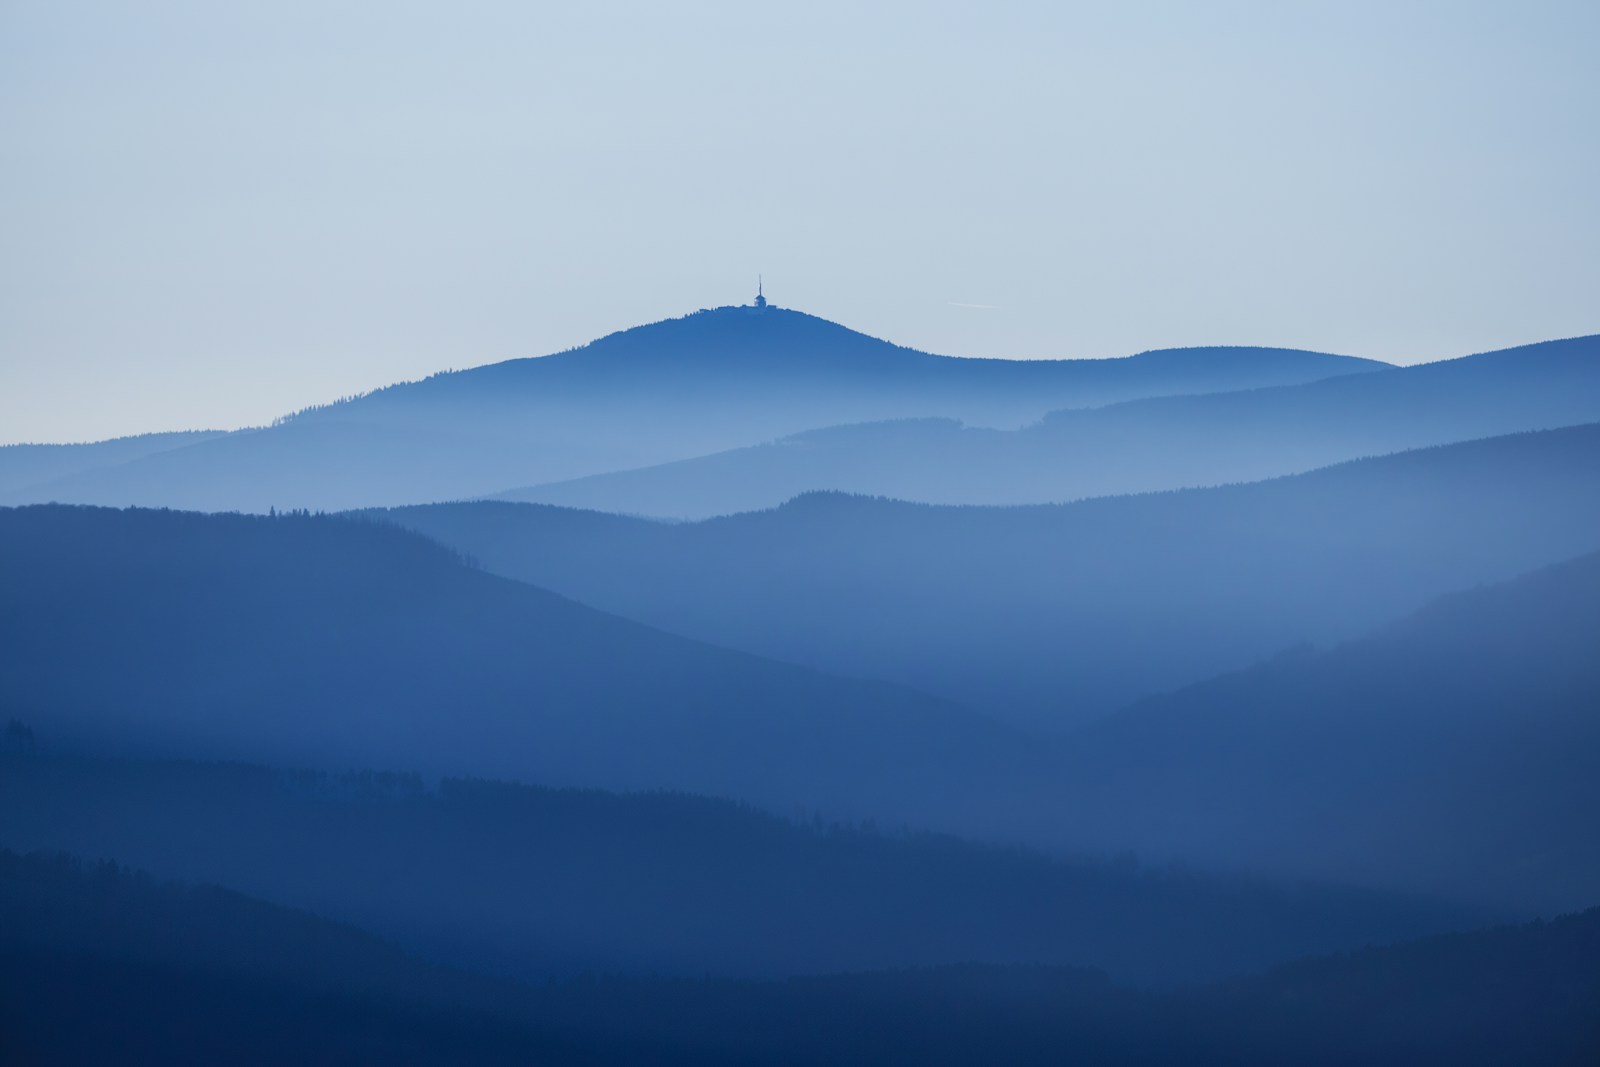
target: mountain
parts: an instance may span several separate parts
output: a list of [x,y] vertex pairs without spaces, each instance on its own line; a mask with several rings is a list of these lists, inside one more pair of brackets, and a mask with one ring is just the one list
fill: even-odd
[[1027,726],[1060,729],[1106,714],[1134,700],[1245,666],[1298,643],[1347,639],[1406,614],[1438,595],[1575,556],[1600,546],[1600,428],[1598,424],[1399,453],[1258,483],[1031,507],[940,507],[834,494],[809,494],[773,510],[679,525],[529,504],[487,502],[395,509],[377,514],[451,545],[493,571],[688,636],[841,673],[908,684]]
[[1537,907],[1547,913],[1577,907],[1600,896],[1600,848],[1591,813],[1600,810],[1600,552],[1495,585],[1454,594],[1366,638],[1326,650],[1302,651],[1148,701],[1072,736],[1061,809],[1083,841],[1115,842],[1144,854],[1177,855],[1311,876],[1332,872],[1358,882],[1460,894],[1479,901]]
[[1304,1064],[1440,1063],[1465,1064],[1547,1063],[1574,1066],[1600,1057],[1600,907],[1550,921],[1440,936],[1408,943],[1375,947],[1328,959],[1297,961],[1261,975],[1181,997],[1192,1021],[1211,1038],[1194,1041],[1219,1063]]
[[222,436],[222,431],[193,431],[189,432],[156,433],[120,438],[89,444],[17,444],[0,446],[0,494],[24,494],[36,485],[48,485],[97,468],[112,467],[158,453],[196,444]]
[[769,442],[672,463],[503,492],[497,498],[670,518],[700,518],[771,507],[806,491],[833,490],[933,503],[1004,505],[1069,501],[1086,497],[1261,480],[1359,457],[1520,431],[1546,429],[1600,420],[1600,335],[1538,344],[1372,374],[1349,375],[1275,387],[1136,400],[1087,410],[1060,411],[1018,431],[966,426],[952,419],[908,419],[814,430]]
[[953,962],[1072,964],[1100,968],[1119,980],[1165,985],[1241,974],[1291,958],[1474,925],[1500,913],[1411,896],[1333,886],[1171,871],[1126,861],[1063,858],[929,834],[788,820],[708,797],[549,789],[472,779],[444,779],[431,789],[414,775],[317,775],[249,766],[93,759],[43,752],[0,755],[0,839],[13,848],[104,857],[185,882],[213,883],[355,924],[437,961],[531,979],[587,973],[777,977]]
[[1280,349],[1208,348],[1155,352],[1117,360],[1010,361],[953,359],[897,347],[801,312],[731,306],[624,331],[568,352],[447,373],[300,413],[272,426],[20,488],[3,497],[9,503],[45,502],[160,505],[204,510],[337,509],[477,497],[507,488],[675,460],[755,443],[820,426],[907,416],[941,415],[979,423],[1018,425],[1053,409],[1109,403],[1144,396],[1236,389],[1392,370],[1373,361]]
[[[353,1062],[720,1065],[725,1064],[1058,1064],[1066,1060],[1110,1065],[1463,1064],[1573,1065],[1592,1062],[1600,1048],[1600,909],[1548,922],[1449,935],[1294,963],[1230,983],[1154,995],[1115,986],[1094,972],[1066,968],[958,966],[810,977],[777,982],[590,979],[531,988],[426,966],[356,932],[222,890],[157,884],[128,870],[81,866],[65,858],[0,854],[0,1051],[28,1063],[189,1062],[340,1064]],[[92,1025],[81,1014],[86,1001],[96,1004]]]
[[[513,983],[435,967],[353,928],[216,887],[163,883],[112,863],[85,864],[64,854],[20,854],[0,848],[0,1060],[18,1064],[207,1063],[249,1064],[391,1062],[440,1064],[473,1063],[582,1063],[565,1041],[498,1016],[527,1002],[528,990]],[[598,1034],[587,1042],[589,1052],[621,1053]]]
[[300,515],[267,517],[37,505],[0,511],[0,706],[62,741],[120,750],[330,766],[382,765],[622,788],[689,788],[773,804],[901,818],[961,814],[965,793],[1000,767],[1016,768],[1030,761],[1023,740],[979,716],[896,686],[847,680],[671,636],[464,565],[443,548],[398,528],[358,520]]

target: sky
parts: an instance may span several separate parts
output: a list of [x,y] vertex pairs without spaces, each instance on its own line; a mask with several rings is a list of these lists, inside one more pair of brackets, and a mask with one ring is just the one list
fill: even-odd
[[749,299],[761,273],[770,299],[897,342],[954,356],[1114,357],[1157,347],[1227,343],[1299,346],[1408,363],[1600,330],[1600,3],[1356,0],[883,3],[341,2],[0,0],[0,442],[87,440],[154,430],[255,425],[304,406],[438,371],[557,351],[628,326]]

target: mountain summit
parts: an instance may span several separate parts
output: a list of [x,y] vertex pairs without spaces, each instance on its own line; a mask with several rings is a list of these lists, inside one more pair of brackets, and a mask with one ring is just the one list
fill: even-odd
[[939,415],[981,425],[1017,426],[1057,409],[1096,406],[1140,397],[1225,391],[1391,369],[1371,361],[1276,348],[1204,348],[1148,353],[1122,359],[1033,361],[950,358],[904,348],[805,313],[764,304],[715,308],[609,335],[574,350],[437,375],[295,414],[266,429],[239,432],[10,491],[9,501],[160,505],[207,510],[267,511],[270,507],[336,509],[465,498],[528,485],[688,458],[840,423]]
[[822,422],[804,422],[802,430],[864,418],[945,416],[985,425],[1021,425],[1056,409],[1094,406],[1144,396],[1221,391],[1300,382],[1388,367],[1374,361],[1290,349],[1222,347],[1154,351],[1115,360],[1015,360],[944,357],[903,347],[804,312],[763,303],[712,308],[610,334],[584,346],[547,356],[512,360],[391,387],[346,404],[316,410],[312,415],[349,414],[353,408],[425,398],[429,402],[479,393],[545,402],[553,389],[603,390],[617,396],[644,393],[653,398],[685,389],[741,393],[777,386],[834,394]]
[[[1305,471],[1355,458],[1497,435],[1600,421],[1600,337],[1579,337],[1401,368],[1386,373],[1346,375],[1279,387],[1158,397],[1057,412],[1018,430],[978,428],[949,419],[905,419],[831,427],[751,446],[664,464],[506,491],[504,499],[672,519],[701,518],[769,508],[809,490],[832,490],[942,504],[1031,504],[1258,480]],[[1152,353],[1132,360],[1179,358],[1184,353]]]

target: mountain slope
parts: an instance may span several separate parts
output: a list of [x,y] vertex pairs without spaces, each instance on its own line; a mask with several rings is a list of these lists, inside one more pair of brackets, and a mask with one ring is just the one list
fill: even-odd
[[720,800],[672,794],[623,795],[448,778],[431,791],[412,775],[315,776],[248,766],[82,759],[42,754],[0,757],[0,838],[15,848],[61,850],[112,858],[168,878],[217,883],[356,924],[436,960],[528,978],[589,972],[767,977],[965,961],[1091,965],[1128,980],[1166,984],[1238,974],[1310,952],[1338,950],[1475,923],[1490,913],[1408,895],[1170,871],[1111,861],[1069,860],[939,836],[792,822]]
[[275,518],[41,506],[0,510],[0,704],[64,740],[143,751],[340,766],[377,764],[588,785],[689,788],[772,803],[900,817],[942,796],[936,808],[959,812],[962,792],[995,760],[1010,767],[1023,746],[1006,731],[970,713],[898,687],[844,680],[678,638],[464,566],[440,547],[399,529],[354,520],[294,515]]
[[[1600,1043],[1600,909],[1541,923],[1442,936],[1294,963],[1227,984],[1154,996],[1113,986],[1097,973],[1067,968],[959,966],[800,978],[782,982],[590,980],[528,988],[424,966],[349,930],[219,890],[153,885],[125,871],[83,870],[60,858],[0,854],[0,1049],[25,1062],[436,1063],[651,1064],[1057,1064],[1070,1061],[1128,1065],[1409,1064],[1415,1063],[1564,1065],[1593,1062]],[[329,976],[360,975],[365,964],[367,983],[329,989]],[[93,1025],[83,1025],[82,1004],[96,1003]],[[107,941],[82,946],[86,929]],[[285,982],[283,957],[296,957]]]
[[[512,983],[437,968],[354,929],[215,887],[162,884],[114,864],[84,865],[66,855],[24,855],[0,849],[0,1057],[8,1063],[209,1063],[252,1064],[380,1062],[525,1064],[534,1053],[541,1063],[585,1063],[565,1042],[494,1016],[527,1000],[527,990]],[[596,1034],[591,1052],[609,1045]]]
[[903,349],[799,312],[778,309],[720,308],[611,335],[569,352],[448,373],[302,413],[278,424],[112,468],[83,472],[12,493],[6,501],[160,505],[207,510],[330,509],[463,498],[523,485],[687,458],[842,422],[934,415],[1017,426],[1052,409],[1114,402],[1134,397],[1243,388],[1391,369],[1373,361],[1277,349],[1221,348],[1155,352],[1119,360],[1016,361],[951,359]]
[[1373,636],[1325,651],[1301,652],[1153,699],[1071,737],[1064,805],[1086,838],[1158,854],[1184,854],[1307,874],[1334,872],[1360,882],[1464,893],[1485,901],[1513,899],[1548,910],[1573,908],[1600,895],[1600,846],[1591,817],[1600,807],[1600,552],[1494,586],[1451,595]]
[[0,494],[26,493],[35,486],[51,484],[87,471],[134,461],[156,453],[196,444],[222,436],[222,431],[194,431],[190,432],[155,433],[120,438],[89,444],[17,444],[0,446]]
[[837,672],[903,682],[1030,725],[1061,727],[1109,712],[1133,700],[1246,665],[1296,643],[1351,638],[1450,591],[1572,557],[1600,544],[1600,424],[1484,440],[1353,462],[1289,478],[1218,488],[1020,508],[937,507],[829,494],[806,495],[776,510],[675,525],[526,504],[486,503],[395,509],[382,514],[474,556],[489,569],[676,632]]
[[1501,434],[1584,423],[1600,419],[1600,336],[1527,346],[1375,374],[1350,375],[1279,387],[1137,400],[1090,410],[1056,412],[1035,425],[1012,431],[961,426],[952,420],[910,420],[818,430],[739,450],[501,493],[499,498],[662,517],[700,518],[774,506],[807,490],[835,490],[932,503],[1005,504],[1060,502],[1086,497],[1247,481],[1297,472],[1353,458]]

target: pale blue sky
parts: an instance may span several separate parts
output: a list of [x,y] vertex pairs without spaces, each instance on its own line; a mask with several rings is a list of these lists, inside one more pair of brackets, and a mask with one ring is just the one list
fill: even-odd
[[1270,2],[650,4],[583,3],[0,0],[0,441],[85,439],[146,430],[254,424],[303,405],[433,371],[558,350],[625,326],[748,298],[761,271],[772,299],[905,344],[961,356],[1109,356],[1173,344],[1289,344],[1409,362],[1600,329],[1600,3],[1586,2]]

